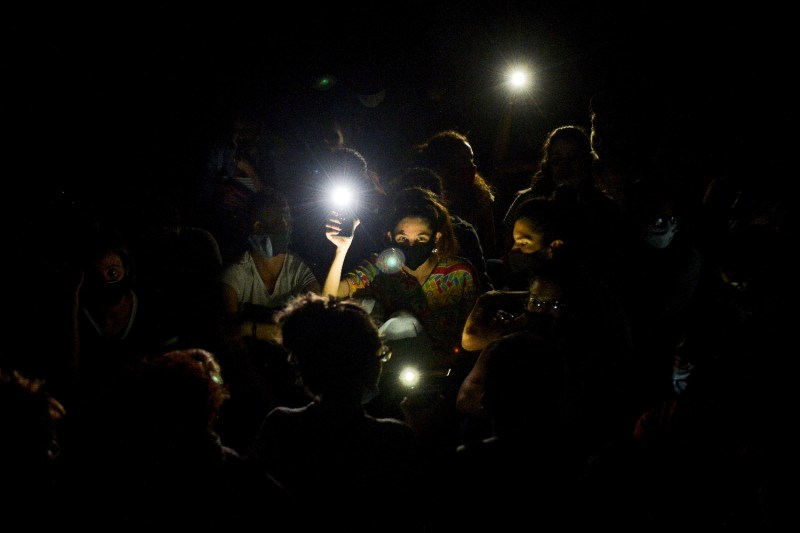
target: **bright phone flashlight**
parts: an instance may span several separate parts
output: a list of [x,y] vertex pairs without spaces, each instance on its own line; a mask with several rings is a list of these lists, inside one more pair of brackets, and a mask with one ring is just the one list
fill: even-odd
[[420,373],[418,369],[414,367],[406,367],[401,370],[399,375],[399,379],[402,385],[409,388],[413,388],[419,383],[420,379]]
[[357,203],[357,196],[353,187],[340,183],[332,187],[329,192],[329,200],[334,209],[342,211],[354,209]]

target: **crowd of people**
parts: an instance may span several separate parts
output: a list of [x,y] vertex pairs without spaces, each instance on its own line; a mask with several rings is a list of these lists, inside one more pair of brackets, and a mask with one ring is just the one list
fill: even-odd
[[[588,109],[586,125],[557,124],[543,140],[531,184],[500,206],[490,171],[482,169],[466,133],[447,128],[404,148],[408,157],[392,174],[380,176],[339,128],[315,132],[279,161],[255,129],[237,121],[229,141],[210,148],[202,187],[182,195],[155,188],[120,200],[44,195],[34,221],[11,221],[6,227],[10,284],[6,339],[0,357],[0,446],[14,495],[0,498],[26,524],[138,527],[179,526],[244,527],[263,517],[284,517],[305,531],[334,525],[352,531],[447,531],[479,525],[503,530],[536,520],[566,528],[601,524],[626,529],[782,530],[788,523],[789,375],[785,370],[788,229],[781,189],[755,173],[775,170],[744,165],[717,169],[701,183],[688,186],[672,147],[617,95],[597,94]],[[327,192],[344,185],[358,198],[350,208],[333,208]]]

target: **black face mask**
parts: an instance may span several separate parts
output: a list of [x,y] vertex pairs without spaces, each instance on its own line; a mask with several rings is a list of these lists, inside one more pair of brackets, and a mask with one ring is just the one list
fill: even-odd
[[435,241],[423,244],[417,244],[413,246],[404,245],[399,247],[405,257],[405,266],[412,270],[415,270],[421,266],[431,255],[435,246]]
[[109,306],[118,303],[124,295],[131,287],[126,278],[119,281],[110,283],[97,280],[92,280],[85,284],[82,290],[82,296],[88,305]]
[[560,323],[560,319],[548,313],[535,313],[527,312],[528,320],[529,318],[528,329],[531,331],[545,338],[554,338],[559,331],[558,327]]
[[510,251],[507,256],[509,269],[515,273],[529,272],[532,273],[540,269],[547,262],[546,248],[543,248],[537,252],[527,254],[517,251]]

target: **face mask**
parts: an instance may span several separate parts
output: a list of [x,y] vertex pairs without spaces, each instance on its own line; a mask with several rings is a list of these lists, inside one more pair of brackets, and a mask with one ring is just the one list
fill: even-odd
[[289,235],[285,233],[280,234],[266,234],[262,235],[254,234],[249,237],[248,241],[252,249],[256,250],[267,258],[286,252],[288,248]]
[[672,241],[677,231],[677,220],[673,217],[667,218],[658,218],[655,223],[643,225],[641,233],[644,240],[652,247],[660,249],[666,248]]
[[378,395],[379,389],[377,385],[372,385],[366,388],[362,394],[361,403],[363,405],[368,403]]
[[692,369],[690,367],[688,368],[674,369],[672,376],[673,389],[675,393],[679,395],[685,392]]
[[130,285],[126,279],[114,282],[92,281],[85,284],[82,294],[87,303],[104,306],[108,306],[118,303],[126,292],[130,289]]
[[424,244],[419,244],[412,246],[403,245],[399,247],[402,251],[405,257],[405,266],[412,270],[415,270],[421,266],[431,255],[435,246],[435,242],[431,242]]
[[545,338],[554,338],[559,330],[557,327],[560,322],[556,317],[548,313],[534,313],[528,312],[527,314],[529,322],[528,329],[533,332]]
[[508,265],[512,272],[516,273],[527,272],[533,272],[542,267],[547,260],[546,249],[543,248],[537,252],[528,254],[517,251],[512,251],[508,253]]

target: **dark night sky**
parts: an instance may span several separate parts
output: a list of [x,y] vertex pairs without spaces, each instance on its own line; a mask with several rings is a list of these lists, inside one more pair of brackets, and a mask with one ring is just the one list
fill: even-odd
[[[788,125],[795,111],[786,107],[792,90],[788,80],[788,17],[750,5],[740,10],[695,12],[693,8],[649,2],[581,2],[569,1],[427,2],[381,3],[356,2],[317,7],[306,4],[281,6],[281,14],[274,3],[238,8],[231,4],[182,10],[177,8],[56,8],[43,14],[27,8],[4,19],[5,125],[13,160],[25,162],[19,170],[41,182],[115,188],[120,183],[176,181],[189,184],[201,165],[201,150],[233,113],[245,111],[261,117],[266,127],[281,134],[300,124],[309,113],[330,110],[359,125],[352,140],[380,172],[392,163],[392,153],[442,125],[469,131],[479,162],[487,173],[498,163],[497,138],[502,124],[511,124],[512,140],[505,157],[520,158],[537,149],[548,129],[566,123],[587,123],[589,97],[607,85],[621,82],[640,85],[665,97],[685,128],[688,142],[717,147],[748,146],[758,129]],[[502,66],[516,59],[528,60],[537,73],[538,88],[525,105],[511,108],[498,80]],[[373,110],[362,106],[355,95],[379,87],[386,89],[386,100]],[[313,90],[313,80],[324,73],[336,76],[339,84],[327,92]]]

